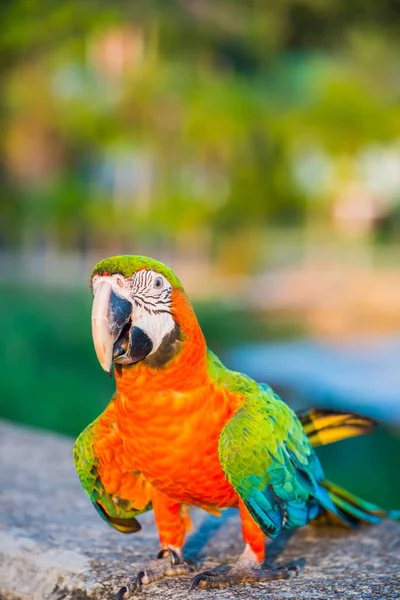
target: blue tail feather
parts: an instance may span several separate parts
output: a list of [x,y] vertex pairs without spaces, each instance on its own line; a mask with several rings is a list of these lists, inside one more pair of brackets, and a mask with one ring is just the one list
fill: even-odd
[[376,524],[385,518],[390,518],[396,520],[400,520],[400,511],[392,510],[387,511],[372,503],[363,500],[332,483],[328,481],[321,481],[320,485],[322,490],[334,505],[335,510],[333,510],[321,502],[322,506],[327,510],[329,510],[341,518],[355,528],[360,522],[364,522],[372,524]]

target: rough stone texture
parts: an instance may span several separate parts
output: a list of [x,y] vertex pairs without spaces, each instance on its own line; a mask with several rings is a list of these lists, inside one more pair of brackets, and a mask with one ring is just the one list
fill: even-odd
[[[2,600],[47,600],[84,599],[103,600],[111,598],[128,577],[157,552],[157,534],[151,514],[140,517],[144,529],[136,535],[125,536],[114,531],[103,522],[91,506],[78,481],[71,458],[72,440],[0,423],[0,596]],[[208,592],[200,590],[190,593],[190,599],[291,599],[318,600],[336,598],[394,600],[400,599],[400,524],[387,521],[379,526],[354,532],[339,528],[308,527],[270,544],[268,551],[269,560],[281,564],[295,561],[304,563],[304,568],[298,579],[260,584],[247,584],[240,587]],[[186,544],[186,556],[196,561],[198,569],[212,568],[221,563],[232,564],[242,550],[239,520],[235,511],[226,511],[220,519],[194,510],[194,529]],[[175,579],[166,579],[145,589],[142,598],[167,599],[187,599],[190,576]]]

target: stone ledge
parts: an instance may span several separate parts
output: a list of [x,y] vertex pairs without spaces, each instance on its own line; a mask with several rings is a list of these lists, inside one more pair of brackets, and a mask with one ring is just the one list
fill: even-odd
[[[71,456],[73,442],[69,439],[18,427],[2,422],[0,428],[0,600],[100,600],[112,599],[119,586],[157,551],[158,537],[151,514],[140,517],[143,529],[139,534],[126,536],[112,530],[99,518],[86,497],[75,473]],[[368,600],[398,600],[400,596],[400,524],[387,521],[376,527],[366,527],[354,533],[340,528],[308,527],[269,544],[269,558],[280,563],[304,560],[305,568],[297,579],[266,584],[247,584],[241,587],[209,592],[195,591],[190,594],[192,600],[248,599],[291,600],[321,600],[335,597]],[[232,564],[243,548],[237,511],[225,511],[220,519],[196,510],[193,514],[195,527],[186,544],[186,556],[196,561],[202,569],[211,568],[221,563]],[[187,599],[190,576],[174,579],[166,579],[145,589],[143,599]]]

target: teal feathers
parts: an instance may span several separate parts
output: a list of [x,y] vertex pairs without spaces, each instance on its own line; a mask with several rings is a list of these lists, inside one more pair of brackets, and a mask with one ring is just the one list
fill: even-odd
[[291,529],[302,526],[324,514],[331,514],[347,525],[355,526],[361,521],[375,523],[385,516],[397,518],[398,514],[394,511],[387,513],[379,508],[356,497],[325,480],[324,473],[310,441],[317,445],[331,442],[372,430],[373,422],[360,416],[324,411],[313,411],[300,420],[292,409],[287,406],[271,388],[264,384],[258,385],[247,377],[234,374],[233,385],[244,394],[245,402],[224,428],[219,439],[219,456],[225,474],[255,520],[269,537],[274,538],[284,529]]

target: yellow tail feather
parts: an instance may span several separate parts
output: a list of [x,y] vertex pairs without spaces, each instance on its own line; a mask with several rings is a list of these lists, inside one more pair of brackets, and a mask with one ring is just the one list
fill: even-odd
[[312,446],[316,447],[329,444],[341,440],[352,437],[369,433],[374,429],[376,422],[370,418],[351,413],[347,413],[321,409],[312,409],[306,413],[299,415],[300,420]]

